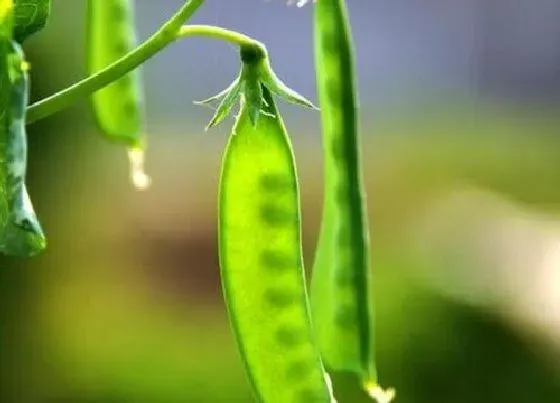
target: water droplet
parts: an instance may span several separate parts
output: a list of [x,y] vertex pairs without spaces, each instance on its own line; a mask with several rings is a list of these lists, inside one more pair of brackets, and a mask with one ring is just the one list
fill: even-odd
[[128,150],[128,154],[130,166],[130,178],[133,185],[136,189],[141,191],[145,190],[149,188],[151,184],[151,178],[145,173],[144,168],[145,153],[144,150],[137,148],[133,148]]
[[396,394],[395,390],[393,388],[383,389],[377,384],[373,382],[368,382],[365,386],[366,391],[373,400],[378,403],[390,403],[394,398]]

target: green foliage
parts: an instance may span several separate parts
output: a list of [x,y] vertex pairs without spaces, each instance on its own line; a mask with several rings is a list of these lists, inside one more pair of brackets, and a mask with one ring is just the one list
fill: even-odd
[[51,10],[51,0],[14,0],[15,6],[14,15],[15,19],[14,34],[14,39],[21,43],[34,34],[38,32],[46,26]]
[[13,4],[12,0],[0,0],[0,38],[5,41],[7,40],[11,40],[13,33]]

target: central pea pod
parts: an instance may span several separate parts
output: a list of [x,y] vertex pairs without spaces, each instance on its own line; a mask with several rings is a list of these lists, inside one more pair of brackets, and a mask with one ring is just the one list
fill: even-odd
[[267,403],[312,402],[330,403],[332,399],[319,354],[313,340],[303,266],[301,246],[299,192],[293,153],[284,125],[268,89],[262,85],[264,110],[255,128],[250,119],[251,109],[243,102],[223,158],[220,186],[219,207],[219,250],[223,289],[231,322],[246,369],[258,399]]

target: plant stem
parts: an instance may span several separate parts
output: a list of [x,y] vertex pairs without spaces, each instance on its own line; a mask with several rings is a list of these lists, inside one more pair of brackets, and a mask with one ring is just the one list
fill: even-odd
[[184,25],[179,29],[177,36],[180,38],[190,36],[198,36],[212,38],[220,40],[241,46],[256,46],[264,49],[264,45],[252,38],[244,34],[219,27],[207,25]]
[[71,105],[79,99],[85,97],[115,81],[147,60],[176,40],[190,36],[196,36],[207,37],[221,40],[241,46],[253,46],[262,50],[266,55],[266,49],[263,44],[243,34],[223,28],[209,25],[181,25],[182,21],[189,18],[204,0],[191,0],[167,23],[157,32],[145,42],[137,48],[105,68],[96,73],[49,97],[39,101],[27,108],[27,125],[53,114]]
[[189,0],[159,30],[138,47],[102,70],[49,97],[35,103],[27,108],[27,123],[31,123],[55,113],[71,105],[78,100],[85,97],[115,81],[130,71],[133,70],[177,39],[177,32],[181,31],[181,26],[189,19],[204,2],[204,0]]
[[133,70],[170,44],[179,39],[190,36],[196,36],[207,37],[221,40],[241,46],[255,46],[267,53],[264,45],[246,35],[219,27],[207,25],[183,25],[202,4],[205,0],[190,0],[167,22],[154,34],[142,44],[132,51],[103,69],[61,91],[35,103],[27,108],[27,125],[51,115],[71,105],[79,99],[86,97],[110,84],[129,72]]

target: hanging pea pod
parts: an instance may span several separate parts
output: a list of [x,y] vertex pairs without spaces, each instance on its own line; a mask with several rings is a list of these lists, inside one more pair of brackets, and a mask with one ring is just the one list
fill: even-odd
[[[259,82],[257,76],[251,76],[243,91],[258,84],[262,98],[256,101],[256,95],[241,97],[241,108],[223,157],[219,201],[219,250],[223,289],[231,322],[244,363],[258,401],[270,403],[300,402],[305,403],[332,403],[334,399],[313,338],[308,305],[301,250],[299,193],[294,158],[285,127],[268,88]],[[254,122],[256,104],[261,106],[258,123]]]
[[352,39],[344,0],[317,0],[314,12],[314,36],[317,82],[321,109],[325,171],[325,184],[322,222],[312,275],[311,294],[311,304],[314,324],[322,356],[329,371],[353,372],[360,377],[367,392],[376,400],[386,402],[393,398],[394,390],[383,391],[378,384],[374,354],[374,342],[373,299],[371,282],[368,228],[364,186],[362,180],[357,112],[357,102]]
[[28,85],[29,81],[27,72],[28,66],[24,59],[23,52],[20,46],[6,36],[6,26],[3,21],[2,37],[0,41],[2,66],[0,79],[2,88],[0,102],[2,113],[0,119],[0,153],[3,157],[0,165],[2,184],[2,198],[0,207],[2,228],[0,240],[0,252],[7,255],[25,257],[33,256],[43,250],[46,246],[46,240],[28,195],[25,183],[27,160],[27,140],[25,128],[25,112],[28,101]]
[[[131,169],[131,179],[135,186],[140,189],[148,187],[150,181],[143,171],[144,152],[146,145],[144,114],[143,88],[138,69],[129,73],[113,83],[93,94],[93,107],[99,126],[108,139],[128,146]],[[133,0],[89,0],[87,10],[87,45],[89,74],[92,74],[106,67],[133,49],[137,43],[134,21]]]

